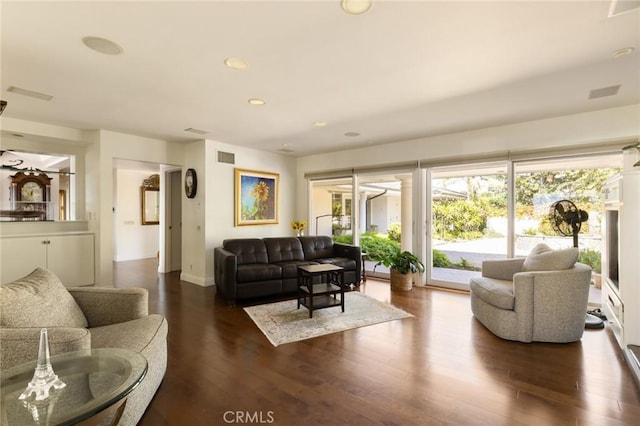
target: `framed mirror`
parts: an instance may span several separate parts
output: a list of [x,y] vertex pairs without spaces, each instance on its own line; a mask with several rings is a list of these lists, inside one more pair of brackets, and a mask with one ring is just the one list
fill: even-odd
[[145,179],[141,188],[141,225],[159,225],[159,209],[160,205],[159,190],[159,174],[154,175],[151,175],[149,179]]

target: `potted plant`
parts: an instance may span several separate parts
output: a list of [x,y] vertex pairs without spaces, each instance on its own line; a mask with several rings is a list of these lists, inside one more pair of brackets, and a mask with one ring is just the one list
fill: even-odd
[[390,282],[391,290],[396,291],[411,291],[415,272],[423,273],[426,270],[424,264],[414,255],[408,251],[401,252],[400,250],[397,250],[392,254],[385,257],[378,263],[390,268]]

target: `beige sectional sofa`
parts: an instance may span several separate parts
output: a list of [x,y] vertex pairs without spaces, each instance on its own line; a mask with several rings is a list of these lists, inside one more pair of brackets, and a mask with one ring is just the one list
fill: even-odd
[[38,268],[27,276],[11,283],[0,286],[0,371],[36,359],[41,327],[47,327],[51,355],[85,349],[114,347],[133,350],[142,354],[148,360],[148,371],[143,380],[128,397],[125,409],[120,420],[120,425],[136,425],[141,418],[163,379],[167,364],[167,320],[161,315],[148,313],[148,291],[141,288],[122,289],[90,287],[66,288],[54,274],[46,269]]

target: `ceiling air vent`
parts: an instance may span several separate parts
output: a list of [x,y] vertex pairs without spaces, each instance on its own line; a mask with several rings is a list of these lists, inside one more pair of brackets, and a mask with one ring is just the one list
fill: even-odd
[[209,133],[208,131],[194,128],[188,128],[184,129],[185,132],[189,132],[200,135],[205,135]]
[[235,154],[233,153],[218,151],[217,154],[217,158],[219,163],[235,164]]
[[591,90],[589,94],[588,99],[592,99],[610,96],[616,95],[620,89],[621,85],[617,85],[615,86],[611,86],[603,88]]
[[14,86],[9,86],[7,89],[8,92],[10,92],[42,100],[49,101],[54,97],[47,94],[26,89]]
[[613,17],[630,11],[636,9],[640,8],[640,0],[613,0],[609,12],[609,17]]
[[294,150],[286,148],[284,148],[276,150],[279,152],[286,153],[291,153],[295,152]]

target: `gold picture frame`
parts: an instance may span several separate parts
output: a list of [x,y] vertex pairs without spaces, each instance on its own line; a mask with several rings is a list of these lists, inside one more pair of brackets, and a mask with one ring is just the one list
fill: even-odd
[[279,224],[279,174],[268,172],[235,168],[235,226]]

